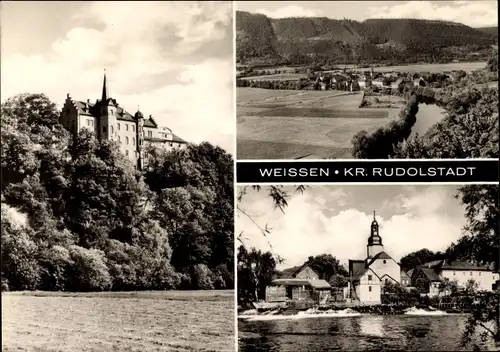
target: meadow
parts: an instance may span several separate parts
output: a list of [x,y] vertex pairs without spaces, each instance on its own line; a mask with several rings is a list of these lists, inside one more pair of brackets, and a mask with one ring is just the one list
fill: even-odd
[[48,292],[22,292],[2,293],[2,351],[7,352],[35,351],[40,352],[92,352],[135,351],[139,352],[162,351],[234,351],[234,290],[225,291],[170,291],[130,292],[76,293]]
[[358,132],[362,130],[372,132],[378,128],[385,125],[391,120],[396,119],[399,109],[365,108],[360,109],[361,92],[353,93],[341,91],[306,91],[270,90],[255,88],[237,88],[237,158],[242,159],[290,159],[309,158],[313,159],[334,158],[351,158],[351,139]]

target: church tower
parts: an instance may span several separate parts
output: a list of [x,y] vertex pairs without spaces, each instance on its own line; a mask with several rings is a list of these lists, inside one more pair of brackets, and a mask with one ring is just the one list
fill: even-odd
[[374,212],[374,216],[373,220],[371,224],[371,231],[370,236],[368,240],[367,251],[367,257],[368,259],[372,258],[376,255],[384,250],[383,243],[382,245],[382,240],[379,234],[379,226],[375,216],[375,210]]
[[137,122],[137,130],[136,134],[137,140],[137,156],[138,154],[137,163],[137,168],[141,171],[144,167],[144,157],[145,159],[144,150],[144,117],[138,108],[138,110],[134,116]]
[[103,86],[101,99],[98,103],[99,107],[99,130],[100,128],[99,135],[101,140],[114,140],[116,125],[116,111],[117,105],[114,99],[111,98],[109,94],[107,84],[106,73],[104,72]]

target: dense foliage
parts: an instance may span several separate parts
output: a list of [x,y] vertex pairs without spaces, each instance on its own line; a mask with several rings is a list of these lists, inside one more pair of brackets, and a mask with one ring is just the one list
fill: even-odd
[[236,11],[236,58],[239,63],[263,63],[274,64],[285,61],[289,64],[301,65],[315,63],[324,64],[349,63],[364,64],[384,62],[388,64],[405,63],[422,61],[429,62],[450,62],[457,59],[470,61],[485,60],[492,45],[499,41],[490,33],[463,25],[441,21],[434,21],[407,19],[373,19],[360,22],[345,19],[338,20],[321,17],[284,18],[272,19],[260,14]]
[[[406,107],[401,110],[398,121],[394,121],[370,134],[365,131],[358,132],[352,139],[353,151],[353,157],[371,159],[404,158],[421,159],[444,158],[498,158],[499,150],[498,87],[489,87],[487,83],[497,79],[497,74],[484,69],[475,71],[467,75],[459,76],[454,83],[440,90],[435,90],[428,87],[404,87],[402,92],[408,99]],[[418,105],[423,103],[428,104],[436,104],[444,109],[446,113],[444,118],[430,128],[422,135],[417,135],[409,139],[411,130],[417,119]]]
[[87,131],[72,138],[65,129],[56,123],[58,114],[53,103],[42,94],[25,94],[9,99],[3,104],[1,126],[2,160],[2,289],[19,290],[60,290],[73,291],[171,289],[179,288],[194,289],[233,288],[233,158],[223,150],[208,143],[189,145],[186,149],[157,153],[152,157],[151,168],[143,175],[136,171],[128,160],[122,155],[114,142],[97,140]]
[[238,291],[237,296],[239,305],[248,305],[252,302],[265,299],[266,288],[272,281],[276,273],[276,261],[273,254],[269,251],[265,252],[252,248],[249,252],[242,244],[238,249],[237,257],[238,283]]

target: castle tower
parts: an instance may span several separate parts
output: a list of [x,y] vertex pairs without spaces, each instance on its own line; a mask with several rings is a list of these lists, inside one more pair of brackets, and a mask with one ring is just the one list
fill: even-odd
[[116,111],[117,105],[114,100],[110,98],[107,85],[106,72],[104,72],[104,76],[103,83],[101,100],[98,102],[99,108],[99,130],[99,136],[101,140],[113,140],[117,132],[116,127],[117,122],[116,119]]
[[375,216],[375,210],[374,212],[374,216],[373,220],[371,224],[371,231],[370,236],[368,240],[367,251],[367,257],[368,259],[372,258],[376,255],[384,250],[383,243],[382,245],[382,240],[379,234],[379,226]]
[[137,168],[141,171],[144,167],[144,153],[143,149],[144,145],[144,133],[143,129],[144,125],[144,117],[142,113],[138,110],[134,116],[137,122],[136,136],[137,142],[137,156],[138,154],[137,163]]

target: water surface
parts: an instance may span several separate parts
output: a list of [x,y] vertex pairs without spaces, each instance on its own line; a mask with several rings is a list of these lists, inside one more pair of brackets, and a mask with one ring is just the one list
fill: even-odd
[[[256,321],[244,319],[239,319],[239,343],[240,351],[374,351],[456,351],[471,350],[460,346],[461,333],[464,328],[467,316],[451,314],[438,316],[396,315],[380,316],[368,315],[341,317],[320,317],[313,319],[299,319]],[[481,345],[483,349],[494,350],[493,346]]]

